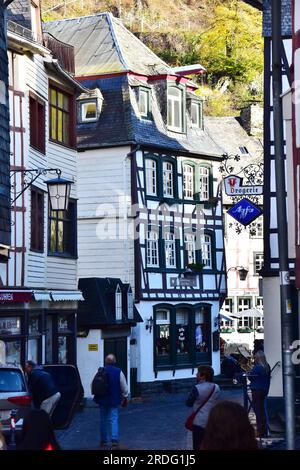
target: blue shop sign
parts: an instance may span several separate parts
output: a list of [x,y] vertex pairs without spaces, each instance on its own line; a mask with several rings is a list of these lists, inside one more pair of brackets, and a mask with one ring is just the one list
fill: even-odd
[[248,199],[244,198],[228,210],[228,214],[234,218],[240,223],[245,226],[249,225],[251,223],[258,217],[262,214],[262,210]]

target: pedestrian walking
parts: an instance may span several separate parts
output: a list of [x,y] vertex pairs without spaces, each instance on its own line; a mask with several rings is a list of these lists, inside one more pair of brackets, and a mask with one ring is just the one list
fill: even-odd
[[210,410],[218,401],[220,394],[220,389],[218,385],[213,383],[214,371],[212,367],[208,366],[199,366],[197,374],[197,383],[191,391],[186,401],[186,405],[193,408],[193,412],[196,413],[193,422],[193,427],[192,431],[193,435],[193,450],[199,450],[202,441]]
[[119,426],[118,422],[119,418],[119,406],[127,406],[128,390],[126,379],[120,368],[116,367],[116,358],[113,354],[109,354],[105,359],[105,364],[104,371],[107,377],[108,385],[108,392],[104,395],[95,395],[94,399],[97,404],[99,404],[100,412],[100,429],[101,439],[100,446],[103,447],[108,446],[110,441],[113,447],[119,447]]
[[257,450],[258,446],[255,437],[254,429],[250,422],[246,411],[242,406],[237,403],[226,401],[222,401],[214,406],[210,412],[200,450]]
[[56,407],[61,395],[51,375],[43,369],[43,367],[36,364],[32,361],[27,361],[25,365],[25,370],[27,374],[28,378],[28,384],[29,390],[32,396],[33,403],[36,408],[44,410],[51,417]]
[[17,450],[60,450],[60,447],[56,439],[51,421],[49,416],[44,410],[40,409],[32,409],[25,417],[23,423],[21,435],[21,439],[20,443],[17,448]]
[[257,430],[257,437],[267,437],[267,427],[266,404],[266,399],[269,391],[270,383],[270,379],[271,373],[269,364],[268,364],[264,353],[262,350],[258,350],[254,356],[254,366],[248,375],[248,379],[250,380],[250,386],[252,398],[252,403],[254,412],[256,416]]

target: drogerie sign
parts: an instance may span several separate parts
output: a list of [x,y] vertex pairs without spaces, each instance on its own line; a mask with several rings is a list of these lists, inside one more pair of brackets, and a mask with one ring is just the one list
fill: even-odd
[[229,177],[224,178],[224,183],[225,191],[226,195],[232,196],[245,195],[262,195],[263,193],[263,187],[262,185],[252,186],[248,185],[244,186],[242,184],[243,179],[240,177],[233,175],[227,176]]

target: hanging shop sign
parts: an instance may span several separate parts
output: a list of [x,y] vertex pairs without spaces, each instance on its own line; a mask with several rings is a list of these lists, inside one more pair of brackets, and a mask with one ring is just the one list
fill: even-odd
[[243,179],[243,178],[233,175],[231,175],[223,179],[224,183],[225,191],[226,195],[232,196],[251,195],[262,195],[263,193],[263,186],[261,185],[252,186],[248,185],[244,186],[242,185]]
[[244,198],[241,200],[227,211],[227,213],[240,223],[245,226],[250,224],[258,217],[262,214],[262,210],[257,206],[246,198]]

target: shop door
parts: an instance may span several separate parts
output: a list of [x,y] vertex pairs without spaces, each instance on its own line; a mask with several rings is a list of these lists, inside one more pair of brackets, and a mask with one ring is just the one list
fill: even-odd
[[117,360],[116,364],[123,372],[127,381],[127,337],[120,338],[112,338],[104,340],[104,354],[105,358],[108,354],[114,354]]

